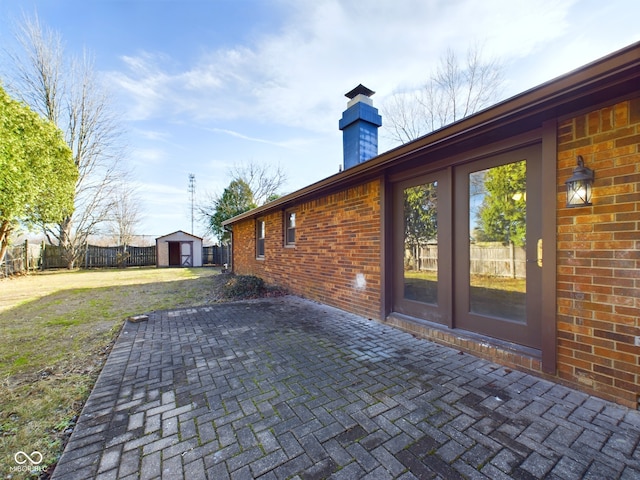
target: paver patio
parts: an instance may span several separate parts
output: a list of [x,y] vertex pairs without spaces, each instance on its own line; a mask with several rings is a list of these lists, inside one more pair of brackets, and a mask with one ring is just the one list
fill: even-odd
[[640,479],[640,412],[423,340],[376,322],[292,296],[150,314],[148,322],[126,324],[100,376],[52,478],[57,479],[290,479],[387,479],[477,479]]

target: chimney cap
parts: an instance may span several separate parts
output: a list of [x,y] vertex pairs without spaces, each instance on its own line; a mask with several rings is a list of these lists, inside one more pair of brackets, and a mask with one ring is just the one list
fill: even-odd
[[360,84],[352,90],[345,94],[346,98],[352,99],[361,94],[367,96],[367,97],[371,97],[375,92],[369,89],[361,84]]

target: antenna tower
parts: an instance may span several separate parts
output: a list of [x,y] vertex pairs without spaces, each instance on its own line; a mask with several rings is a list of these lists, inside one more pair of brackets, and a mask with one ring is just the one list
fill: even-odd
[[194,231],[194,214],[195,192],[195,174],[190,173],[188,179],[189,177],[189,183],[188,192],[190,193],[191,197],[191,232],[193,235]]

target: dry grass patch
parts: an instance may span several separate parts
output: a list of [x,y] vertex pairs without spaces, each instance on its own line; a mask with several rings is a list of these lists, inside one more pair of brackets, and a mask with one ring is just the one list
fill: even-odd
[[[44,457],[43,465],[54,465],[61,453],[63,444],[91,389],[109,351],[126,317],[150,311],[201,305],[217,300],[216,287],[217,269],[169,269],[141,268],[135,269],[44,273],[0,281],[0,387],[0,463],[5,469],[0,471],[3,476],[9,473],[9,466],[15,466],[14,454],[19,451],[31,452],[40,451]],[[11,478],[21,478],[19,472]]]

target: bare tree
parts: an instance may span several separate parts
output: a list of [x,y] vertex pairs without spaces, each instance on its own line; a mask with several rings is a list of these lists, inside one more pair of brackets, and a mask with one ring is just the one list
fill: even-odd
[[254,202],[258,205],[263,205],[280,194],[279,190],[287,182],[286,173],[280,166],[275,167],[264,163],[260,164],[253,161],[243,164],[234,166],[230,171],[231,180],[240,180],[245,182],[250,188],[253,195]]
[[220,224],[225,220],[257,206],[262,205],[281,195],[280,190],[286,181],[286,174],[280,166],[276,167],[266,164],[259,164],[252,161],[244,164],[234,166],[229,172],[232,180],[222,194],[206,194],[206,198],[203,203],[199,204],[197,209],[199,221],[221,242],[226,241],[226,235]]
[[427,131],[433,130],[430,122],[423,107],[422,96],[424,92],[418,91],[414,95],[410,95],[398,93],[393,95],[387,100],[383,106],[384,124],[386,129],[391,131],[390,137],[394,140],[404,142],[417,138]]
[[66,57],[60,35],[56,32],[40,25],[38,17],[24,19],[15,35],[22,50],[18,53],[7,52],[13,66],[8,85],[14,94],[61,129],[70,148],[79,173],[76,189],[73,214],[56,225],[45,224],[41,226],[49,242],[62,246],[68,268],[72,268],[82,253],[88,237],[96,233],[101,223],[107,220],[109,212],[113,206],[113,191],[121,174],[118,169],[122,151],[122,135],[117,116],[112,109],[109,95],[96,78],[92,60],[86,52],[81,58]]
[[475,45],[468,49],[465,64],[461,62],[453,50],[449,49],[441,59],[435,73],[429,78],[423,86],[411,92],[402,92],[392,95],[382,106],[386,129],[390,138],[401,143],[405,143],[474,113],[490,105],[498,100],[503,80],[503,65],[496,59],[483,59],[481,46]]
[[140,223],[142,214],[141,200],[139,196],[137,187],[127,182],[120,182],[114,190],[113,202],[108,221],[108,226],[109,232],[116,240],[118,245],[127,246],[131,245],[135,236],[136,226]]

